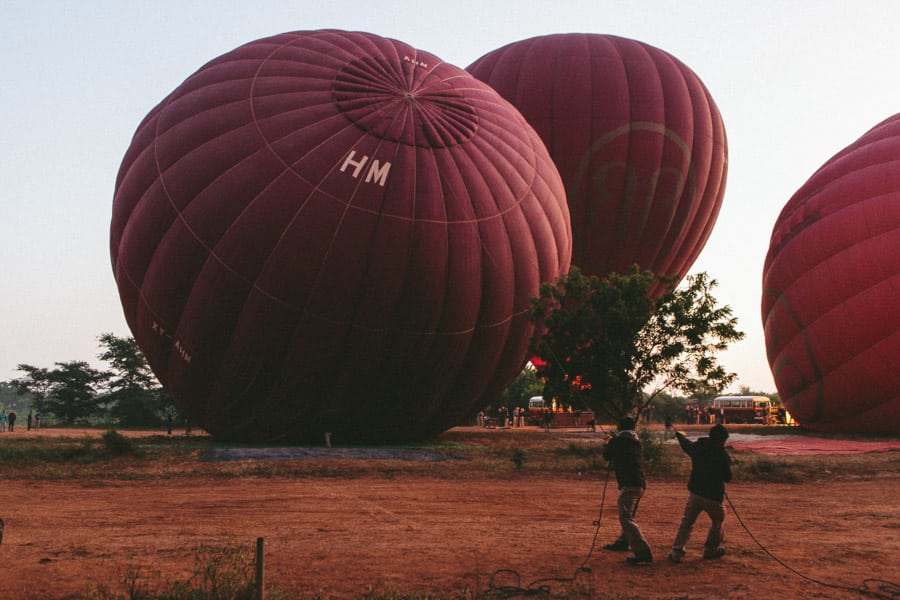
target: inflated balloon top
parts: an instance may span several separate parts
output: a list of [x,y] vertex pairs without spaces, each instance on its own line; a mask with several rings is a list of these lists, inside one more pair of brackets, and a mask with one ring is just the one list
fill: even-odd
[[153,109],[138,127],[115,182],[110,255],[127,322],[153,370],[186,416],[221,440],[320,442],[327,431],[335,442],[389,442],[425,438],[461,422],[505,388],[521,372],[533,326],[527,318],[530,297],[570,265],[571,232],[561,180],[539,137],[507,101],[463,70],[401,42],[362,32],[326,30],[287,33],[248,43],[205,64]]
[[786,204],[775,223],[764,267],[762,313],[768,358],[779,394],[792,416],[805,426],[819,430],[897,434],[900,429],[900,229],[900,113],[880,123],[822,165]]
[[[642,42],[610,35],[574,33],[542,36],[515,42],[486,54],[466,69],[488,83],[519,109],[545,142],[565,184],[573,230],[573,263],[589,274],[626,273],[633,264],[679,281],[686,274],[707,241],[717,217],[724,194],[727,168],[727,141],[721,116],[710,94],[696,74],[672,55]],[[657,284],[650,293],[660,295],[665,288]]]

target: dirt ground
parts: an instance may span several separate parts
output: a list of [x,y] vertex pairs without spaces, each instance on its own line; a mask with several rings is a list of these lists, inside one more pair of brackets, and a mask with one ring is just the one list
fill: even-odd
[[[717,598],[897,598],[900,546],[900,451],[838,455],[830,460],[864,461],[877,454],[877,465],[860,470],[861,476],[821,477],[809,482],[789,483],[739,480],[728,486],[727,555],[719,560],[701,560],[701,547],[708,521],[701,516],[682,565],[665,561],[687,494],[683,477],[651,478],[637,517],[657,559],[650,566],[627,566],[624,555],[599,549],[618,535],[613,479],[607,487],[604,471],[547,473],[514,468],[468,469],[464,460],[411,465],[408,460],[327,458],[277,461],[284,472],[248,469],[236,478],[222,472],[258,458],[199,466],[188,474],[167,471],[158,476],[77,477],[51,480],[15,475],[0,482],[0,515],[7,523],[0,548],[0,599],[83,598],[102,588],[125,595],[126,572],[138,572],[149,581],[183,580],[193,569],[198,546],[222,548],[233,542],[254,551],[258,537],[263,539],[266,583],[294,597],[355,598],[370,592],[429,593],[436,597],[519,597],[544,586],[550,597],[686,599]],[[491,448],[491,438],[524,450],[551,437],[577,436],[586,443],[601,443],[600,434],[506,430],[484,431],[457,427],[445,443]],[[745,457],[755,452],[747,447],[732,452]],[[76,435],[99,436],[102,432],[84,431]]]

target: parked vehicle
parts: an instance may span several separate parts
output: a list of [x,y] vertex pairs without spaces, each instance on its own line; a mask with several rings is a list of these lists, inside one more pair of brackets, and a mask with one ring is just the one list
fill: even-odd
[[753,423],[766,424],[770,422],[772,404],[770,399],[764,396],[721,396],[714,399],[711,406],[711,417],[724,413],[725,423]]

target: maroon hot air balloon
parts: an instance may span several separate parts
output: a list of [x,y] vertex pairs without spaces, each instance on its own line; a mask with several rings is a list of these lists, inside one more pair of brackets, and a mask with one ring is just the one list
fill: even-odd
[[[718,215],[724,193],[727,167],[727,141],[721,117],[712,97],[695,73],[670,54],[641,42],[609,35],[575,33],[548,35],[515,42],[484,55],[466,69],[479,79],[488,83],[522,112],[544,141],[563,179],[570,209],[573,234],[573,263],[589,274],[604,276],[613,272],[626,273],[633,264],[680,281],[705,245]],[[650,294],[660,296],[665,286],[656,285]]]
[[763,273],[762,315],[768,358],[779,393],[791,415],[803,425],[816,430],[897,434],[900,429],[900,113],[879,124],[821,166],[785,205],[775,224]]
[[508,385],[522,369],[533,327],[527,316],[530,296],[570,265],[571,236],[562,183],[540,139],[508,102],[463,70],[401,42],[366,33],[326,30],[287,33],[248,43],[204,65],[153,109],[139,126],[121,166],[116,184],[111,229],[111,256],[127,322],[153,370],[187,417],[221,440],[320,442],[327,431],[335,442],[390,442],[425,438],[459,423]]

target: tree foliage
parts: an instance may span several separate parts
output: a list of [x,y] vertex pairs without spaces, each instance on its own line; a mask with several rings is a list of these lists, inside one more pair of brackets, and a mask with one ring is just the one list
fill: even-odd
[[50,369],[20,363],[17,368],[24,375],[7,383],[20,396],[27,396],[30,407],[46,416],[51,415],[66,425],[103,421],[112,422],[124,426],[155,426],[162,423],[166,409],[174,411],[171,399],[158,383],[134,339],[130,337],[120,338],[108,332],[97,337],[103,350],[98,357],[110,365],[109,370],[97,370],[83,361],[58,362]]
[[97,338],[104,350],[98,356],[102,360],[108,363],[111,368],[111,375],[108,387],[112,390],[151,389],[156,386],[156,380],[136,342],[133,337],[118,337],[111,333],[103,333]]
[[28,393],[33,396],[33,408],[42,413],[51,413],[67,425],[85,422],[91,418],[103,414],[99,392],[109,375],[93,368],[84,361],[55,362],[55,369],[40,368],[25,364],[18,365],[17,369],[26,374],[10,383],[21,393]]
[[26,407],[31,405],[31,398],[26,394],[19,394],[16,387],[9,382],[0,382],[0,408],[9,409],[17,405],[21,406],[23,401]]
[[624,415],[647,407],[656,395],[665,390],[682,392],[692,396],[714,393],[734,381],[736,374],[728,372],[717,362],[716,354],[745,335],[736,329],[737,322],[729,306],[718,306],[711,292],[717,284],[704,273],[689,276],[682,285],[657,299],[649,298],[648,293],[657,276],[636,266],[626,275],[613,274],[604,279],[583,275],[576,266],[556,281],[542,284],[539,297],[532,299],[531,317],[542,333],[532,338],[531,353],[547,363],[537,371],[547,382],[544,395],[576,408],[591,407],[598,415],[617,420]]
[[536,369],[527,365],[516,379],[503,393],[498,404],[509,408],[518,407],[527,408],[529,398],[543,394],[544,383],[538,375]]
[[111,333],[103,333],[98,339],[103,350],[98,357],[111,366],[108,384],[108,393],[104,401],[109,404],[110,416],[122,426],[156,425],[162,422],[164,405],[171,402],[158,383],[133,337],[118,337]]

